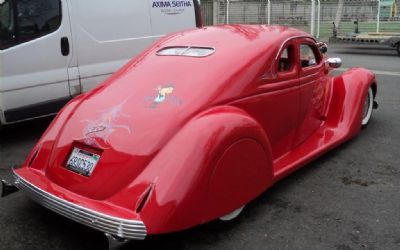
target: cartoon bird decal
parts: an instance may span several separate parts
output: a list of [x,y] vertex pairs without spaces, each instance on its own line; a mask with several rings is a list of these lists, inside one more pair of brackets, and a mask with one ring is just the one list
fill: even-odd
[[174,86],[172,84],[168,84],[163,87],[159,86],[157,88],[158,95],[156,97],[153,102],[156,104],[161,103],[166,100],[167,95],[168,95],[172,94],[174,90]]
[[145,102],[151,102],[150,106],[148,107],[152,108],[155,108],[162,103],[167,101],[179,107],[182,103],[181,99],[177,97],[172,95],[175,89],[174,85],[169,83],[162,86],[158,86],[155,90],[156,90],[156,95],[150,96],[146,96],[145,98]]

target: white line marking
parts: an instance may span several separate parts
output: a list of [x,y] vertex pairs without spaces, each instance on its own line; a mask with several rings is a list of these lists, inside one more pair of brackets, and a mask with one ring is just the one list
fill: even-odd
[[[383,75],[396,76],[400,76],[400,72],[387,71],[375,70],[370,70],[377,75]],[[339,71],[346,71],[350,69],[351,68],[340,68],[335,70]]]

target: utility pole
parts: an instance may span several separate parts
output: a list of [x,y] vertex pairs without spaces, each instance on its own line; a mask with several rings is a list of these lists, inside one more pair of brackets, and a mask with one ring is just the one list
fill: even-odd
[[338,3],[338,8],[336,13],[335,22],[334,22],[336,26],[336,30],[339,30],[340,28],[340,26],[342,15],[344,3],[344,0],[339,0]]

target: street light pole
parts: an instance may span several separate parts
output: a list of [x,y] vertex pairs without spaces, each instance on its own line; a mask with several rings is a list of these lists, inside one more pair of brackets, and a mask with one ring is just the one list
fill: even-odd
[[314,30],[315,14],[315,0],[311,0],[311,23],[310,32],[313,37],[314,35]]
[[227,2],[226,9],[227,7],[226,12],[226,24],[229,24],[229,14],[230,0],[227,0]]
[[318,1],[317,17],[317,34],[316,38],[319,38],[320,36],[320,18],[321,4],[320,0],[316,0]]
[[377,19],[377,25],[376,32],[379,33],[380,29],[380,13],[381,5],[380,0],[378,0],[378,4]]

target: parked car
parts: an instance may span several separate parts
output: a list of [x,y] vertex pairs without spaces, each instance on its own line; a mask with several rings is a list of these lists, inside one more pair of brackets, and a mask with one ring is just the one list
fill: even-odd
[[123,0],[115,1],[93,0],[0,0],[0,124],[7,124],[43,116],[54,114],[73,97],[90,90],[96,86],[136,55],[162,36],[168,33],[201,26],[199,4],[197,0],[174,1],[144,0]]
[[364,68],[353,68],[335,77],[328,72],[341,65],[339,58],[327,58],[322,52],[327,49],[307,33],[289,27],[254,25],[225,25],[180,32],[165,37],[130,62],[97,88],[70,101],[56,117],[20,168],[13,170],[15,180],[10,184],[3,182],[3,196],[19,189],[44,206],[68,218],[104,232],[114,240],[143,239],[147,236],[182,230],[217,219],[228,220],[235,218],[246,205],[279,180],[326,152],[355,136],[370,120],[377,90],[377,84],[374,74]]

